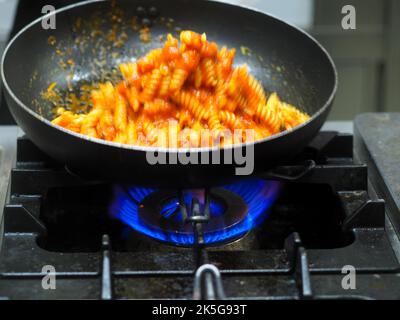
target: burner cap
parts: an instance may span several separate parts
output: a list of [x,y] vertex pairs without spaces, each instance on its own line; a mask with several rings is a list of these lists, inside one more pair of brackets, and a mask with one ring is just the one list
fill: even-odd
[[[169,190],[159,190],[146,197],[143,202],[139,205],[139,213],[141,221],[149,227],[160,233],[164,233],[165,238],[171,238],[171,242],[175,242],[174,238],[179,237],[188,239],[190,244],[194,241],[193,234],[193,225],[184,216],[180,207],[179,195],[178,192]],[[248,212],[248,207],[242,198],[230,191],[220,188],[215,188],[210,191],[210,214],[206,222],[203,223],[203,231],[205,237],[223,234],[245,219]],[[188,217],[192,217],[194,214],[191,210],[192,192],[187,191],[182,195],[188,212]],[[238,233],[234,238],[229,238],[230,242],[244,235]],[[200,204],[200,215],[204,210],[204,203]]]

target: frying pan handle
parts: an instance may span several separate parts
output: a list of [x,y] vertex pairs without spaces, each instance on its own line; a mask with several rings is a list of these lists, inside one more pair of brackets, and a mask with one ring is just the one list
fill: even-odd
[[261,177],[264,179],[276,180],[289,181],[296,181],[300,179],[310,172],[315,168],[316,164],[314,160],[305,160],[304,165],[288,166],[279,166],[262,174]]

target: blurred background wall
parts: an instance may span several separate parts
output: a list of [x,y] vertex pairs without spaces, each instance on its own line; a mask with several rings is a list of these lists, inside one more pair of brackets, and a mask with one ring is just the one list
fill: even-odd
[[[330,120],[351,120],[357,113],[376,111],[400,111],[400,0],[257,0],[226,0],[226,2],[243,4],[268,12],[302,28],[307,30],[321,42],[331,54],[338,68],[340,84],[336,100],[330,116]],[[18,0],[0,0],[0,51],[7,40],[7,36],[12,24],[15,8]],[[343,30],[341,23],[343,16],[342,7],[350,4],[356,8],[356,30]],[[56,0],[48,0],[49,5],[58,1]]]
[[[364,112],[389,111],[400,111],[400,0],[254,0],[227,0],[226,2],[248,5],[273,14],[308,31],[323,44],[332,56],[337,66],[339,75],[339,87],[334,106],[330,115],[330,120],[346,120],[353,119],[356,114]],[[341,23],[343,17],[342,8],[346,5],[353,5],[356,10],[356,30],[343,30]]]

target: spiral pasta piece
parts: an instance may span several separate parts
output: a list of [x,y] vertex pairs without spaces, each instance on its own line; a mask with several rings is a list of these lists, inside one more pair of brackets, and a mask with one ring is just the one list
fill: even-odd
[[217,80],[216,67],[212,59],[208,58],[201,60],[201,70],[203,77],[203,81],[205,86],[214,87],[217,85]]
[[235,49],[228,50],[224,45],[217,55],[218,63],[221,67],[220,71],[222,77],[227,77],[230,73],[232,71],[232,67],[233,61],[235,54]]
[[158,69],[153,69],[153,70],[150,77],[148,78],[146,83],[145,84],[144,89],[141,95],[141,101],[145,102],[150,101],[152,100],[157,93],[163,78],[161,71],[157,68]]
[[151,50],[146,56],[138,60],[137,64],[137,68],[139,73],[143,74],[155,68],[159,67],[163,60],[161,59],[162,57],[163,52],[162,48],[158,48],[158,49]]
[[100,84],[99,87],[101,91],[104,98],[104,103],[105,103],[104,107],[108,109],[112,109],[114,105],[115,99],[115,89],[111,82],[107,82],[104,84]]
[[98,138],[99,136],[96,127],[102,115],[103,110],[99,109],[94,109],[89,113],[88,113],[81,125],[80,132],[81,133],[89,136],[94,138]]
[[189,111],[188,110],[184,110],[184,111],[179,112],[178,117],[177,116],[178,120],[179,129],[190,126],[192,122],[192,117]]
[[208,120],[208,126],[211,130],[218,131],[222,130],[223,129],[223,125],[222,127],[219,116],[217,112],[211,114]]
[[126,89],[125,94],[126,97],[129,105],[134,112],[138,112],[140,107],[139,96],[139,91],[134,87],[130,87]]
[[235,113],[225,110],[221,110],[219,114],[219,118],[225,125],[231,129],[236,130],[234,129],[239,129],[242,127],[239,119],[236,117]]
[[247,89],[248,101],[248,102],[253,108],[257,108],[259,104],[265,105],[264,104],[266,103],[266,98],[264,90],[261,85],[260,82],[250,75],[246,75],[248,76],[245,79],[245,84],[246,84],[245,88]]
[[270,130],[274,133],[279,133],[282,123],[279,113],[280,111],[280,107],[281,103],[279,98],[276,93],[272,93],[269,97],[266,105],[259,105],[256,111],[256,115],[259,121],[264,124],[267,125]]
[[208,42],[202,38],[202,44],[201,51],[200,51],[202,56],[208,58],[214,58],[217,56],[218,52],[218,47],[216,43],[214,42]]
[[137,140],[137,131],[136,126],[134,121],[129,121],[127,129],[127,133],[126,137],[128,145],[129,144],[136,144]]
[[198,67],[195,69],[194,76],[194,86],[196,89],[200,88],[201,85],[203,81],[203,75],[202,71],[200,67]]
[[126,130],[127,124],[127,114],[128,116],[127,109],[127,104],[125,99],[118,93],[117,92],[115,100],[114,121],[114,126],[118,131],[122,132]]
[[163,98],[167,97],[167,96],[169,92],[169,88],[171,80],[171,76],[168,74],[164,76],[161,82],[160,87],[158,94],[159,96]]
[[173,97],[178,105],[190,111],[193,116],[198,120],[207,120],[209,116],[209,110],[208,110],[202,106],[200,102],[192,93],[186,91],[182,91]]
[[112,114],[110,110],[105,110],[102,115],[102,116],[99,121],[96,128],[99,135],[102,139],[106,140],[111,141],[114,139],[116,132],[114,125],[113,115]]
[[117,132],[117,133],[113,141],[118,143],[125,144],[127,141],[127,136],[126,132]]
[[192,50],[181,53],[183,54],[175,69],[173,73],[169,89],[171,94],[181,89],[184,83],[188,77],[191,71],[196,68],[198,64],[200,59],[199,54]]
[[202,41],[202,36],[199,34],[189,30],[185,30],[187,31],[182,31],[180,34],[180,39],[182,43],[191,48],[194,49],[200,50],[201,49],[203,44]]
[[131,85],[137,86],[139,81],[140,75],[139,77],[138,71],[138,67],[136,63],[129,62],[127,63],[120,64],[119,68],[124,79]]
[[180,90],[187,78],[189,74],[190,73],[186,70],[182,68],[178,68],[174,71],[169,87],[169,91],[172,93],[177,91]]
[[171,112],[174,108],[173,104],[169,102],[162,99],[156,99],[154,100],[149,102],[145,102],[143,110],[146,115],[153,116],[163,114],[170,114]]
[[309,118],[309,116],[303,113],[293,106],[282,102],[281,105],[280,116],[283,122],[284,129],[290,129],[301,124],[301,123],[306,122]]

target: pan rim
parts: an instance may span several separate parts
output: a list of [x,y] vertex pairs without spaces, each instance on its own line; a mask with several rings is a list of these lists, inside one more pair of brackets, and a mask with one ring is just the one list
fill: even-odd
[[300,33],[316,45],[326,57],[333,72],[334,78],[334,86],[327,100],[308,120],[292,129],[281,132],[262,139],[251,142],[240,143],[222,147],[217,146],[213,147],[177,148],[156,147],[131,145],[127,144],[104,140],[99,138],[95,138],[69,130],[54,124],[50,121],[25,105],[16,95],[11,89],[7,82],[4,70],[4,65],[8,52],[14,43],[24,32],[40,22],[45,18],[77,7],[89,5],[94,3],[109,2],[109,0],[87,0],[66,6],[65,6],[45,15],[39,17],[28,24],[19,31],[7,44],[2,55],[0,73],[3,86],[16,103],[21,108],[35,118],[54,129],[77,138],[86,140],[86,141],[106,146],[120,149],[121,148],[134,151],[172,153],[203,153],[217,151],[223,152],[227,150],[234,149],[252,147],[261,143],[274,141],[282,137],[290,135],[300,130],[315,120],[330,107],[335,97],[338,86],[338,76],[336,67],[334,62],[328,51],[312,36],[302,29],[271,14],[252,7],[241,4],[233,4],[224,2],[221,0],[200,0],[203,2],[208,2],[217,3],[232,7],[236,7],[270,17],[279,23],[286,25]]

